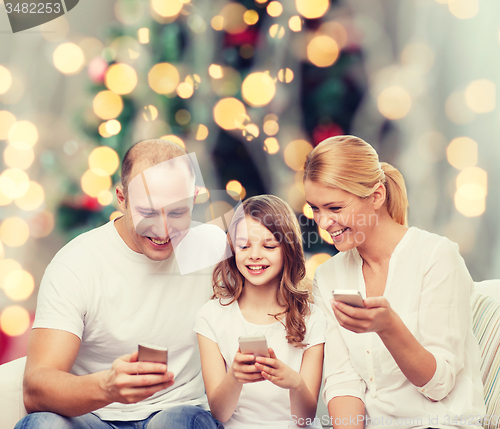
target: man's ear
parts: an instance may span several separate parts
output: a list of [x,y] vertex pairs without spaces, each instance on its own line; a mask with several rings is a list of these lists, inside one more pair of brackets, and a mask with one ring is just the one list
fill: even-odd
[[381,208],[384,204],[386,200],[386,194],[387,196],[385,185],[381,183],[380,182],[378,186],[374,191],[371,196],[373,199],[374,209],[377,210]]
[[200,189],[199,187],[195,187],[194,195],[193,200],[193,207],[196,201],[197,196],[198,196]]
[[[123,190],[121,186],[117,186],[116,189],[116,195],[118,204],[122,209],[125,208],[126,208],[127,204],[126,203],[126,199]],[[123,204],[123,208],[122,206]]]

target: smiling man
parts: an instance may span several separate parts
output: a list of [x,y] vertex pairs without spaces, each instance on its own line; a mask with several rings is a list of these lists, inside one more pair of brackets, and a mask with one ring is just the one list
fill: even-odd
[[[211,297],[211,263],[218,262],[225,250],[225,235],[219,227],[205,224],[194,226],[190,219],[198,191],[193,159],[175,144],[161,140],[147,140],[134,145],[124,157],[122,169],[122,187],[116,187],[117,200],[124,215],[116,220],[79,236],[59,251],[47,268],[40,287],[36,315],[30,340],[24,380],[24,403],[29,414],[15,428],[130,428],[135,427],[193,429],[215,429],[219,425],[209,414],[201,375],[198,348],[193,328],[195,312]],[[139,341],[168,348],[168,365],[151,362],[138,362],[137,349]],[[186,266],[186,261],[190,261],[189,270],[179,268]]]

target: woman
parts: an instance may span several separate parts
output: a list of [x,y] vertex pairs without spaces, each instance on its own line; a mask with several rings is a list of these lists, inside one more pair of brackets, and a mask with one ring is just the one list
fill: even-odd
[[[469,301],[473,283],[456,244],[443,237],[412,227],[408,229],[406,220],[407,202],[404,180],[398,170],[386,163],[380,163],[374,149],[361,139],[351,136],[338,136],[323,141],[306,158],[304,179],[306,199],[313,211],[315,222],[330,234],[339,253],[315,270],[315,301],[324,311],[328,320],[325,356],[325,388],[323,394],[334,427],[356,426],[441,427],[479,427],[485,411],[479,368],[479,350],[471,329],[471,311]],[[366,308],[356,308],[331,298],[334,289],[349,289],[361,292]]]

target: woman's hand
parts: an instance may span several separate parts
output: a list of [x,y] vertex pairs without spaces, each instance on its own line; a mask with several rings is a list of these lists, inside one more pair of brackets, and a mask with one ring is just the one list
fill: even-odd
[[398,316],[392,309],[386,298],[380,296],[378,297],[372,297],[364,299],[365,308],[359,308],[351,306],[339,301],[331,300],[332,308],[338,321],[341,326],[351,331],[358,333],[374,332],[381,335],[391,331]]
[[269,358],[261,357],[257,357],[256,360],[255,367],[262,372],[260,372],[263,378],[282,388],[291,390],[298,389],[302,383],[302,377],[295,371],[276,358],[275,352],[270,348],[268,349],[270,356]]
[[230,370],[235,379],[239,382],[243,384],[247,383],[251,383],[264,380],[261,374],[259,368],[258,370],[254,364],[255,358],[252,354],[242,354],[239,348],[235,356]]

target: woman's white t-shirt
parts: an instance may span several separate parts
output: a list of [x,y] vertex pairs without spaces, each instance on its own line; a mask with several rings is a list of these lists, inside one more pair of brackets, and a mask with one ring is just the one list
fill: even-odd
[[315,302],[325,313],[328,324],[325,348],[324,399],[326,403],[337,396],[354,396],[364,401],[367,415],[366,427],[396,426],[400,429],[415,427],[459,427],[471,429],[479,427],[478,422],[485,412],[481,379],[479,349],[471,328],[471,314],[470,299],[473,283],[456,244],[446,238],[412,227],[406,233],[393,252],[390,261],[385,290],[383,295],[421,345],[435,356],[437,367],[434,376],[425,386],[417,387],[409,382],[377,334],[373,333],[357,334],[339,326],[330,304],[333,289],[350,289],[360,291],[365,298],[366,292],[362,268],[364,262],[356,249],[338,254],[317,268],[314,283]]
[[[231,365],[239,346],[238,339],[241,336],[265,335],[268,346],[275,351],[277,358],[296,371],[300,371],[304,351],[315,345],[324,343],[326,324],[325,317],[317,307],[311,304],[311,314],[306,317],[306,333],[304,341],[307,346],[303,349],[290,345],[287,341],[285,328],[280,321],[266,325],[259,325],[248,322],[243,316],[237,302],[224,306],[216,299],[208,302],[201,308],[196,317],[194,331],[218,344],[219,349],[226,363],[226,371]],[[230,419],[224,423],[224,429],[263,428],[277,429],[295,427],[294,418],[291,414],[290,407],[289,391],[279,387],[266,380],[260,382],[244,384],[235,411]],[[318,422],[313,427],[321,427]]]

